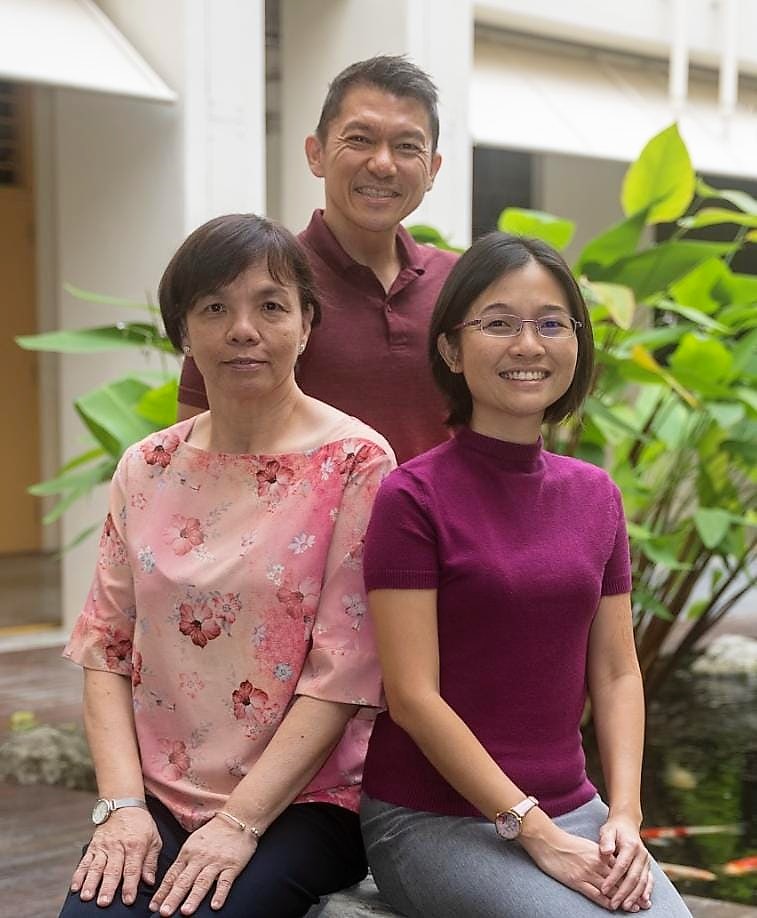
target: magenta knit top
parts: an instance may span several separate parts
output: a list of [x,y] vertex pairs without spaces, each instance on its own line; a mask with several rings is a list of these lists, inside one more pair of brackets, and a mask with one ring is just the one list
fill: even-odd
[[[364,570],[367,589],[436,589],[440,662],[440,692],[506,773],[527,794],[536,796],[550,817],[565,813],[588,801],[596,792],[586,775],[579,727],[585,700],[588,634],[601,596],[631,591],[629,551],[620,493],[604,470],[576,459],[543,451],[541,441],[528,445],[505,443],[462,428],[455,438],[404,464],[384,480],[376,501],[366,539]],[[408,735],[384,712],[377,719],[365,764],[363,787],[368,796],[409,808],[451,815],[481,815],[441,777]]]

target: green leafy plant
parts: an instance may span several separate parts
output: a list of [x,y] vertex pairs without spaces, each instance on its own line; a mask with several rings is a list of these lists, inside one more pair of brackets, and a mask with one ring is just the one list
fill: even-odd
[[[757,277],[735,273],[729,266],[738,248],[757,240],[757,201],[741,191],[713,189],[697,178],[675,124],[652,139],[626,173],[621,195],[625,218],[588,242],[573,268],[589,303],[597,347],[598,367],[582,419],[546,432],[548,447],[607,467],[623,492],[632,548],[636,639],[648,694],[652,696],[681,659],[754,585],[757,459]],[[536,236],[564,249],[573,234],[573,223],[542,212],[508,208],[499,216],[499,229]],[[687,238],[692,229],[726,223],[735,227],[732,242],[714,243]],[[674,237],[661,243],[644,241],[646,229],[660,222],[676,222]]]
[[[75,400],[74,407],[86,428],[91,441],[87,448],[64,465],[53,478],[31,486],[28,491],[37,496],[59,496],[58,501],[43,519],[46,524],[55,521],[75,502],[86,495],[98,484],[109,481],[121,456],[128,446],[151,433],[175,422],[177,402],[177,374],[173,359],[168,363],[167,355],[173,353],[173,347],[162,332],[158,321],[159,311],[153,306],[101,295],[66,285],[66,291],[84,301],[147,313],[147,321],[121,322],[106,326],[76,330],[63,330],[16,338],[17,343],[24,349],[83,355],[101,352],[135,349],[160,354],[161,370],[130,374],[96,388]],[[96,527],[92,526],[78,534],[68,548],[83,540]]]

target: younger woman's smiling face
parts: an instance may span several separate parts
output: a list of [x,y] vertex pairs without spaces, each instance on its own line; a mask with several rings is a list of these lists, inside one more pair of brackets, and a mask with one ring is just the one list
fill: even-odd
[[302,309],[298,289],[295,285],[278,282],[272,278],[264,261],[260,261],[247,268],[230,283],[212,294],[201,296],[188,310],[185,323],[185,340],[204,379],[211,405],[214,393],[242,398],[252,396],[258,397],[286,391],[287,387],[294,384],[294,367],[301,348],[306,342],[310,331],[311,315]]
[[[534,324],[528,321],[518,335],[510,337],[485,336],[477,326],[458,330],[457,346],[450,340],[447,351],[452,371],[463,373],[471,394],[473,407],[470,425],[475,432],[515,442],[534,442],[539,434],[545,410],[565,393],[571,385],[576,367],[578,352],[577,337],[550,338],[539,335]],[[566,321],[572,316],[568,296],[555,276],[533,258],[525,266],[505,273],[484,290],[471,305],[465,317],[465,321],[503,314],[534,320],[554,316]]]

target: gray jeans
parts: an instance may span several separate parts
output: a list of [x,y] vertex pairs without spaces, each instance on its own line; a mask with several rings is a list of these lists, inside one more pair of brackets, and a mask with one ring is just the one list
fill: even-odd
[[[600,918],[609,916],[609,911],[543,873],[519,845],[503,843],[493,825],[483,818],[454,817],[412,810],[363,796],[361,810],[361,823],[370,865],[379,890],[388,903],[409,918]],[[673,886],[657,865],[653,863],[654,881],[652,908],[635,913],[642,918],[691,918],[691,914]],[[569,833],[595,840],[609,810],[598,796],[586,804],[553,821]]]

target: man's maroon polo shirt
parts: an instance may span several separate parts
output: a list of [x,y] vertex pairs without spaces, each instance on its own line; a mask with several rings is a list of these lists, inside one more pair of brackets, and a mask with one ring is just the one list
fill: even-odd
[[[315,211],[307,228],[298,237],[305,247],[317,282],[323,309],[322,323],[314,331],[299,363],[298,381],[304,392],[364,421],[388,438],[400,463],[430,448],[449,437],[443,422],[446,413],[445,404],[434,383],[427,358],[428,327],[436,298],[458,255],[416,243],[403,227],[399,228],[397,238],[401,269],[388,294],[370,268],[357,263],[343,250],[323,220],[322,211]],[[207,409],[203,380],[190,357],[184,361],[179,397],[181,402]]]

